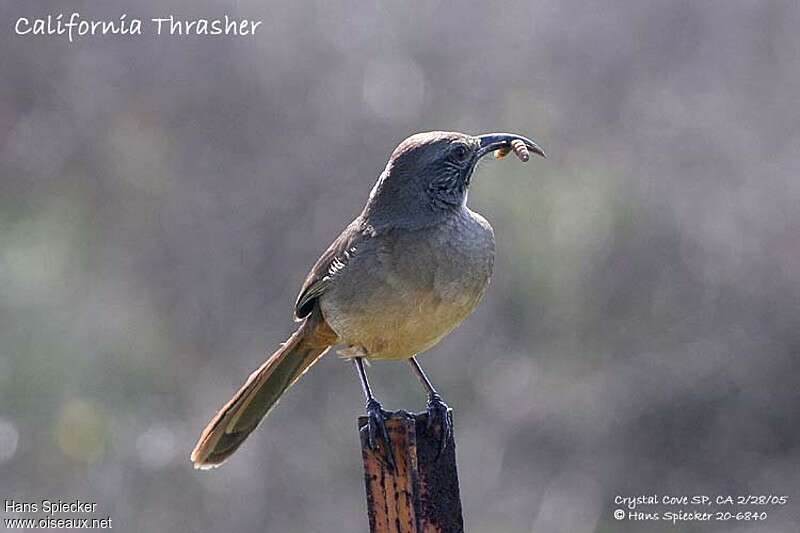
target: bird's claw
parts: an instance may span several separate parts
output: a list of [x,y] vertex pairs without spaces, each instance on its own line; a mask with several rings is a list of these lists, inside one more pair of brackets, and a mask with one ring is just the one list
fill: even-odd
[[386,461],[391,471],[397,470],[388,431],[385,424],[385,420],[391,415],[384,410],[378,401],[371,397],[366,404],[366,411],[368,418],[367,430],[368,434],[368,445],[371,450],[378,451],[378,441],[383,440],[385,451],[386,449]]
[[427,404],[428,421],[427,424],[429,433],[437,423],[441,429],[439,448],[437,453],[436,460],[441,456],[452,438],[453,426],[452,417],[450,409],[438,394],[433,394],[429,396]]

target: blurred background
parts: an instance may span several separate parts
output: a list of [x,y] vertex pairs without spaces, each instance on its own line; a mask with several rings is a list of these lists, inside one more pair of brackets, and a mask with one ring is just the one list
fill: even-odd
[[[224,468],[209,473],[192,471],[187,455],[209,417],[294,327],[290,310],[305,274],[324,248],[359,211],[391,151],[404,137],[421,130],[518,131],[539,140],[551,157],[524,165],[513,159],[483,162],[473,182],[469,205],[489,218],[497,233],[498,251],[494,281],[479,311],[420,361],[454,410],[466,530],[472,533],[664,531],[795,532],[800,518],[800,330],[800,179],[800,10],[794,2],[468,2],[318,3],[254,2],[8,2],[0,6],[0,498],[89,500],[122,531],[209,532],[367,531],[363,482],[355,424],[364,404],[353,368],[333,356],[322,359]],[[156,37],[147,23],[140,37],[31,38],[13,35],[15,20],[76,11],[88,19],[231,16],[264,20],[255,37]],[[667,526],[613,521],[613,496],[646,494],[787,494],[789,505],[769,508],[766,522]],[[405,365],[378,362],[371,367],[375,389],[387,408],[423,409],[425,397]]]

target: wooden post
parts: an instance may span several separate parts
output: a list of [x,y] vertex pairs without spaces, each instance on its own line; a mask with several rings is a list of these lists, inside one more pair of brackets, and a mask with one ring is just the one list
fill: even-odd
[[385,451],[381,442],[376,450],[371,450],[368,445],[367,428],[367,416],[359,417],[358,422],[364,467],[368,514],[371,533],[460,533],[464,531],[455,455],[455,440],[451,437],[446,448],[437,459],[442,426],[436,424],[428,430],[428,413],[413,414],[397,410],[385,421],[394,455],[397,470],[391,470],[385,462]]

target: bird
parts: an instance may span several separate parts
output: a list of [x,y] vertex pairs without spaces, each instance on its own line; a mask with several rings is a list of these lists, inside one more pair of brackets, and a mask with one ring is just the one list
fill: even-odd
[[[205,427],[189,458],[197,469],[209,469],[223,464],[242,444],[283,395],[330,347],[339,346],[338,355],[353,362],[366,400],[368,445],[374,449],[382,440],[388,452],[389,437],[384,423],[389,413],[383,409],[369,385],[364,360],[406,361],[426,391],[428,419],[442,424],[442,450],[453,430],[450,410],[416,359],[456,328],[480,303],[492,276],[495,252],[494,230],[486,219],[467,207],[468,190],[478,162],[489,152],[501,157],[513,150],[524,162],[528,158],[525,149],[546,158],[544,150],[533,140],[515,133],[491,133],[474,136],[458,132],[434,131],[414,134],[397,145],[371,191],[363,210],[340,234],[314,264],[301,287],[293,310],[298,329],[256,370]],[[393,460],[390,451],[387,460],[391,467]]]

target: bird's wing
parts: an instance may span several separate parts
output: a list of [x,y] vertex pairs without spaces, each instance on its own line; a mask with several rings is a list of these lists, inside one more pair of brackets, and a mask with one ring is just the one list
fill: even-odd
[[304,282],[295,305],[295,315],[298,320],[310,315],[316,301],[327,289],[338,274],[345,269],[349,261],[358,251],[360,246],[368,239],[375,236],[374,230],[359,217],[352,222],[337,238],[322,255],[311,269]]

